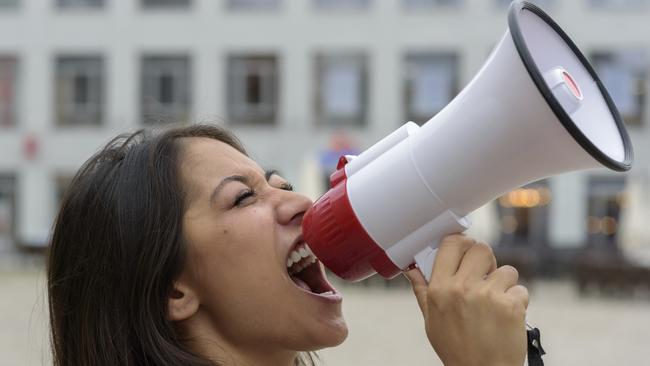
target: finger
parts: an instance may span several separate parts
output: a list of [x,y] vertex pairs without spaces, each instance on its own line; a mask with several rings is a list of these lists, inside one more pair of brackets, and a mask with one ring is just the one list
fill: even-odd
[[505,292],[512,287],[516,285],[519,277],[518,272],[515,268],[509,265],[504,265],[495,270],[489,274],[486,280],[488,282],[488,286],[499,292]]
[[488,274],[492,273],[496,268],[496,259],[490,246],[484,243],[476,243],[466,252],[460,264],[457,275],[470,280],[481,280]]
[[463,235],[458,234],[448,236],[443,239],[438,249],[434,263],[432,273],[432,278],[438,278],[451,277],[457,272],[462,259],[466,252],[475,242],[474,240]]
[[529,303],[529,293],[526,287],[521,285],[517,285],[509,288],[506,292],[506,294],[522,305],[527,310]]
[[418,268],[414,268],[402,272],[411,284],[419,306],[422,311],[424,312],[426,308],[426,303],[427,289],[428,285],[424,277]]

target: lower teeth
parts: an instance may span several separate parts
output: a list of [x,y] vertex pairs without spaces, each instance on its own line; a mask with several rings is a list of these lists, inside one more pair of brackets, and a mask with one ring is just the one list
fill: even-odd
[[321,295],[332,295],[335,293],[332,291],[328,291],[326,292],[319,294]]

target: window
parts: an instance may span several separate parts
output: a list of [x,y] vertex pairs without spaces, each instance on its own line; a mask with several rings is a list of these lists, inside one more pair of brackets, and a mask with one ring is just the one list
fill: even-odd
[[19,6],[20,0],[0,0],[0,10],[5,9],[9,9],[16,8]]
[[633,9],[646,8],[650,6],[650,0],[589,0],[588,2],[590,6],[599,8],[622,9]]
[[246,56],[242,55],[235,55],[228,58],[228,110],[229,120],[233,123],[258,123],[271,124],[275,123],[278,104],[278,69],[276,57],[272,55]]
[[63,8],[100,8],[104,6],[104,0],[57,0],[58,7]]
[[228,8],[235,10],[268,10],[279,9],[281,0],[228,0],[227,2]]
[[191,0],[142,0],[143,7],[148,8],[188,8],[191,4]]
[[512,246],[545,246],[547,242],[548,222],[548,207],[552,199],[552,195],[546,180],[532,183],[524,187],[516,189],[505,194],[498,199],[498,207],[501,223],[501,244]]
[[461,4],[464,0],[402,0],[403,6],[407,9],[422,9],[433,8],[443,6],[457,6]]
[[649,62],[646,51],[637,50],[630,50],[619,52],[597,52],[592,55],[592,59],[595,69],[604,85],[607,89],[624,120],[629,125],[640,125],[643,121],[643,113],[645,108],[647,89],[648,75],[647,71]]
[[350,54],[328,55],[321,54],[316,56],[316,103],[315,108],[317,116],[317,123],[324,125],[362,125],[366,124],[368,87],[367,74],[367,57],[359,52]]
[[337,9],[346,10],[354,10],[365,9],[369,7],[370,0],[314,0],[317,8],[322,9],[326,9],[339,10]]
[[102,58],[97,56],[69,57],[65,56],[57,58],[56,65],[56,81],[55,85],[56,117],[58,125],[98,125],[102,123],[104,94],[103,77],[104,67]]
[[0,127],[5,127],[14,126],[16,123],[16,100],[17,58],[10,56],[0,56]]
[[74,174],[65,173],[61,173],[56,175],[54,181],[55,179],[55,189],[56,209],[57,213],[59,211],[59,207],[62,202],[68,188],[73,180]]
[[617,251],[618,226],[620,218],[621,205],[624,195],[625,181],[623,177],[611,176],[613,177],[591,177],[589,181],[588,196],[588,216],[586,222],[586,227],[588,234],[588,241],[587,245],[592,248]]
[[188,120],[190,111],[191,89],[190,61],[188,56],[148,56],[143,58],[142,67],[141,95],[142,117],[144,124],[152,124],[164,122],[182,122]]
[[15,245],[15,231],[16,225],[15,221],[16,213],[16,184],[15,177],[8,175],[0,175],[0,255],[4,252],[11,252]]
[[422,124],[426,122],[448,104],[458,92],[458,57],[453,54],[421,53],[407,54],[405,61],[405,107],[407,119]]
[[[532,3],[542,8],[542,9],[546,9],[554,5],[556,0],[528,0],[528,2]],[[501,8],[505,8],[509,6],[514,0],[496,0],[497,6]]]

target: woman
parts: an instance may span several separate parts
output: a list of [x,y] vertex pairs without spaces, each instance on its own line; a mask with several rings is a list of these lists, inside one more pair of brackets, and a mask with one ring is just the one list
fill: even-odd
[[[314,363],[313,351],[343,343],[348,331],[341,313],[341,295],[326,281],[322,268],[301,239],[301,219],[313,202],[292,191],[292,186],[274,171],[266,172],[247,156],[239,141],[219,127],[198,125],[167,130],[159,134],[137,133],[116,138],[81,167],[70,186],[55,223],[47,268],[54,365],[305,365]],[[445,238],[437,257],[431,282],[428,286],[417,269],[407,272],[425,320],[426,334],[445,365],[522,365],[526,349],[524,319],[528,296],[525,288],[516,285],[518,273],[511,267],[496,268],[494,257],[488,246],[459,235]]]

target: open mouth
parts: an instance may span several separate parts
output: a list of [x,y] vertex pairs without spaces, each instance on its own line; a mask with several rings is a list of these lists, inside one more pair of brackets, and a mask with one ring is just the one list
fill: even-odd
[[323,297],[338,300],[342,297],[338,292],[326,279],[323,268],[306,244],[302,243],[294,248],[289,255],[287,261],[287,271],[291,280],[295,283],[297,287],[306,292]]

